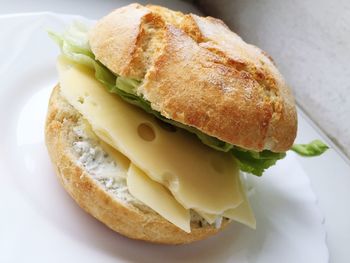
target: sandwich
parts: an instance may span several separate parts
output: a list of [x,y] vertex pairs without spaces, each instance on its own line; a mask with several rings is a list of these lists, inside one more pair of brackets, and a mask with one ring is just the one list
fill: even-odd
[[60,182],[71,196],[83,209],[115,231],[130,238],[165,244],[182,244],[204,239],[217,233],[234,220],[255,229],[256,221],[247,196],[244,180],[244,174],[261,176],[265,170],[284,157],[289,149],[305,156],[315,156],[324,152],[328,147],[318,140],[306,145],[293,145],[297,129],[297,115],[293,96],[271,58],[259,48],[246,43],[220,20],[214,18],[176,12],[160,6],[132,4],[113,11],[90,28],[78,23],[74,24],[61,34],[49,32],[50,36],[60,47],[61,53],[57,61],[59,80],[50,98],[45,129],[46,145]]

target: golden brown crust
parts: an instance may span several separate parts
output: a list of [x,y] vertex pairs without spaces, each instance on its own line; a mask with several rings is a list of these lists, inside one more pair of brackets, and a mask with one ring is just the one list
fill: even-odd
[[81,167],[76,163],[76,157],[71,153],[73,128],[82,117],[78,112],[65,101],[59,92],[59,85],[54,90],[50,99],[45,131],[47,147],[58,177],[66,190],[83,209],[115,231],[130,238],[143,240],[151,242],[167,244],[183,244],[203,239],[215,234],[226,226],[228,222],[226,220],[219,230],[212,226],[201,227],[193,222],[191,224],[192,232],[188,234],[167,221],[157,214],[143,211],[133,205],[124,203],[120,201],[114,196],[106,191],[100,184]]
[[[187,125],[195,127],[205,133],[241,147],[258,151],[265,149],[280,152],[288,150],[296,137],[297,119],[293,97],[284,80],[271,59],[257,47],[246,43],[220,20],[210,17],[201,17],[191,14],[187,15],[157,6],[144,6],[133,4],[116,10],[100,20],[90,33],[90,45],[96,57],[111,70],[117,74],[144,80],[137,92],[151,102],[152,108],[159,111],[162,115]],[[128,23],[121,22],[126,15],[130,19]],[[120,52],[125,49],[129,52]]]

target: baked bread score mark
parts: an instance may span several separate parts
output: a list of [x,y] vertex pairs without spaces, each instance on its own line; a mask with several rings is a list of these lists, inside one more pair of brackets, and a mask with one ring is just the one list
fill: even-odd
[[[283,153],[290,148],[295,138],[297,124],[294,100],[282,77],[269,57],[259,49],[254,46],[247,44],[221,21],[210,17],[205,18],[191,14],[187,15],[157,6],[144,6],[133,4],[113,12],[102,19],[91,29],[89,36],[89,41],[92,51],[98,60],[113,72],[124,77],[135,78],[143,81],[136,92],[150,102],[152,108],[166,117],[186,125],[194,127],[204,133],[229,143],[249,150],[260,151],[265,149]],[[124,19],[128,16],[129,20]]]

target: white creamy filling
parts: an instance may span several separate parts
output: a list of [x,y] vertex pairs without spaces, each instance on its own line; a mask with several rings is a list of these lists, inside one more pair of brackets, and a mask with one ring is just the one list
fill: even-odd
[[[149,212],[154,212],[153,210],[131,195],[128,189],[126,179],[126,174],[119,167],[113,158],[107,153],[104,150],[95,139],[91,138],[86,131],[88,128],[85,124],[80,122],[78,125],[73,128],[74,136],[75,137],[72,145],[73,151],[77,159],[78,165],[83,167],[94,179],[98,181],[103,188],[122,202],[131,204],[143,210],[147,210]],[[200,226],[204,227],[210,225],[206,220],[191,209],[190,212],[192,222],[198,222]],[[213,224],[216,228],[220,228],[223,217],[219,217]]]
[[122,171],[111,157],[98,145],[96,141],[90,138],[85,131],[86,127],[82,125],[73,128],[73,131],[76,136],[76,141],[73,142],[73,149],[78,158],[77,159],[78,164],[81,166],[96,180],[110,193],[117,197],[121,202],[130,203],[136,206],[142,204],[142,203],[133,197],[129,192],[127,187],[125,175],[123,177]]

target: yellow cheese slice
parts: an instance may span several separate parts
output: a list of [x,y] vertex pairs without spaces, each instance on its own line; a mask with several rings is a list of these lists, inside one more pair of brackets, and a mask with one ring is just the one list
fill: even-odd
[[204,212],[196,210],[196,212],[206,220],[209,224],[213,224],[219,216],[223,216],[246,225],[254,229],[256,228],[256,219],[250,205],[248,198],[247,199],[245,188],[244,188],[242,183],[240,181],[240,191],[242,195],[243,199],[243,201],[240,205],[235,208],[229,209],[225,211],[222,215],[204,213]]
[[197,213],[206,220],[209,224],[213,224],[219,216],[220,215],[214,214],[205,213],[197,210],[196,209],[196,213]]
[[99,142],[105,152],[106,152],[114,159],[117,164],[119,168],[122,172],[126,173],[130,166],[130,161],[126,156],[122,154],[118,151],[112,147],[108,144],[102,141]]
[[240,190],[243,197],[243,202],[237,207],[233,209],[226,210],[223,214],[223,216],[231,219],[246,225],[254,229],[256,229],[256,219],[252,210],[244,188],[241,182],[240,183]]
[[170,222],[174,224],[186,232],[190,233],[190,215],[189,210],[180,205],[168,190],[162,185],[150,179],[145,173],[135,166],[136,165],[131,164],[127,176],[127,185],[130,192],[133,196],[141,201],[147,205]]
[[236,207],[243,201],[241,192],[239,190],[239,169],[233,157],[229,154],[216,151],[204,145],[192,135],[180,129],[174,132],[164,129],[155,118],[136,107],[124,102],[119,96],[111,94],[96,80],[92,74],[77,67],[64,65],[61,60],[59,64],[60,82],[62,95],[87,119],[96,134],[103,140],[118,150],[127,157],[153,180],[160,183],[169,189],[177,201],[187,209],[193,208],[208,214],[221,214],[228,209]]

